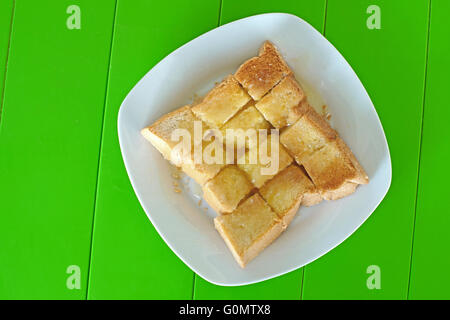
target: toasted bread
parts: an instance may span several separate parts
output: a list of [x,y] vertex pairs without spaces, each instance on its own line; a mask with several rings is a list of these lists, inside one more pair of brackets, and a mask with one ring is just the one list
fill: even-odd
[[200,103],[192,107],[192,112],[210,126],[214,128],[219,128],[235,115],[240,109],[250,101],[250,96],[242,88],[235,78],[231,75],[230,75],[208,93]]
[[286,76],[291,74],[292,72],[283,59],[274,45],[270,42],[266,41],[261,48],[258,56],[250,59],[243,63],[235,73],[235,77],[248,92],[253,99],[257,101],[261,99],[264,95]]
[[320,195],[313,184],[300,167],[295,164],[292,164],[279,173],[272,179],[265,184],[259,191],[261,195],[282,220],[285,226],[289,224],[295,215],[305,195],[311,196],[314,195]]
[[214,221],[216,228],[226,243],[239,265],[243,268],[265,248],[270,244],[282,233],[283,229],[282,223],[278,217],[261,197],[259,194],[255,194],[243,202],[236,210],[229,214],[216,217]]
[[297,121],[302,114],[302,110],[300,106],[300,103],[304,97],[303,91],[295,80],[293,76],[288,76],[282,80],[266,95],[255,105],[256,107],[273,126],[278,129],[291,125]]
[[324,198],[328,200],[335,200],[351,194],[355,191],[357,184],[364,184],[368,183],[368,177],[353,155],[350,150],[340,138],[335,139],[309,157],[304,159],[303,164],[307,172],[316,186],[321,192]]
[[[207,141],[203,141],[202,158],[194,162],[194,158],[189,159],[183,163],[181,167],[183,171],[201,185],[203,185],[212,178],[225,166],[226,162],[226,149],[223,148],[223,143],[219,140],[215,140],[211,142]],[[206,158],[207,155],[210,158]]]
[[337,136],[336,132],[329,125],[310,105],[304,105],[305,113],[297,122],[283,131],[280,136],[280,142],[284,145],[299,164],[302,165],[303,160],[322,148],[330,142],[335,140]]
[[[180,142],[172,140],[172,135],[176,129],[185,129],[190,134],[192,139],[191,144],[191,153],[187,156],[191,157],[192,152],[194,149],[193,139],[194,135],[194,121],[200,121],[191,111],[190,106],[185,106],[167,114],[158,120],[153,124],[141,130],[141,134],[149,141],[150,141],[155,148],[161,152],[164,158],[178,165],[185,160],[181,152],[175,154],[176,159],[172,159],[172,150]],[[203,129],[207,129],[206,125]]]
[[225,164],[208,164],[204,163],[196,164],[192,162],[183,163],[181,167],[184,173],[185,173],[190,177],[195,180],[198,184],[203,185],[208,181],[217,175],[218,172],[223,168]]
[[[272,145],[272,140],[271,135],[265,139],[258,142],[258,147],[249,149],[242,158],[239,158],[237,163],[238,167],[246,173],[249,179],[255,187],[259,188],[263,186],[265,182],[269,180],[282,170],[292,163],[293,159],[286,151],[284,147],[277,140],[276,143],[277,148]],[[276,167],[276,163],[266,162],[260,156],[261,144],[267,142],[267,155],[270,155],[270,159],[278,161],[278,165]],[[271,154],[274,153],[278,147],[278,154]],[[252,163],[255,159],[257,162]],[[262,172],[264,171],[270,171],[268,172]],[[271,170],[271,166],[273,166]]]
[[244,138],[246,137],[246,130],[250,129],[255,130],[256,135],[258,135],[258,129],[271,129],[270,123],[266,121],[259,111],[252,105],[251,105],[240,111],[238,114],[237,114],[223,126],[220,128],[225,144],[226,142],[226,134],[228,129],[234,129],[236,136],[234,143],[235,146],[239,140],[240,137],[245,139],[245,144],[241,147],[248,147],[249,140]]
[[231,165],[224,168],[213,178],[206,183],[203,187],[203,196],[206,202],[216,211],[220,213],[230,213],[236,208],[240,201],[252,191],[253,187],[252,185],[243,172],[235,166]]

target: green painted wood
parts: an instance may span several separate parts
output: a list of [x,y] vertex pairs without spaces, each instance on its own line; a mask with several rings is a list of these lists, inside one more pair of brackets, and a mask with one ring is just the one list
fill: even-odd
[[5,72],[6,72],[7,60],[11,27],[12,16],[13,12],[13,0],[5,0],[0,2],[0,120],[1,122],[2,103]]
[[117,116],[119,108],[126,95],[140,79],[158,62],[175,49],[199,35],[217,26],[219,10],[219,1],[189,1],[179,0],[167,2],[145,1],[127,1],[119,0],[117,7],[105,114],[94,228],[91,268],[88,299],[190,299],[192,295],[194,274],[169,248],[159,236],[139,204],[129,181],[120,152],[117,133]]
[[[106,79],[112,32],[114,1],[64,0],[58,1],[44,0],[37,2],[17,0],[15,4],[14,20],[5,86],[3,113],[0,125],[0,198],[1,207],[0,224],[0,299],[81,299],[86,297],[89,256],[93,209],[98,162],[101,127],[106,85]],[[81,30],[69,30],[66,25],[67,7],[76,3],[81,9]],[[69,290],[65,284],[69,275],[65,272],[70,265],[79,266],[81,274],[80,289]]]
[[[196,276],[194,295],[194,299],[300,299],[303,273],[303,269],[299,269],[288,274],[257,284],[238,287],[223,287],[214,285]],[[325,1],[312,1],[284,0],[280,1],[260,0],[245,1],[231,0],[222,0],[221,23],[227,23],[244,17],[262,13],[275,12],[281,12],[290,13],[298,16],[313,25],[317,30],[322,31],[324,21],[325,5]]]
[[[362,81],[373,101],[384,128],[391,152],[393,171],[393,181],[389,192],[379,207],[354,235],[332,251],[306,267],[303,292],[305,299],[406,299],[408,286],[413,227],[418,171],[418,165],[426,59],[428,15],[428,0],[415,1],[399,0],[350,0],[344,1],[328,0],[326,27],[326,36],[348,60]],[[378,5],[381,10],[381,29],[369,30],[366,26],[366,19],[370,16],[365,12],[370,5]],[[371,274],[367,274],[367,268],[372,265],[379,266],[381,273],[381,289],[368,289],[367,280]]]
[[429,48],[423,126],[423,130],[416,218],[413,248],[413,254],[409,298],[414,299],[450,299],[450,278],[448,274],[450,267],[450,256],[448,252],[448,245],[450,241],[450,204],[447,200],[449,193],[445,185],[450,178],[450,173],[446,169],[450,160],[450,132],[448,128],[448,121],[450,117],[450,110],[447,106],[448,78],[450,71],[450,63],[448,56],[450,49],[450,23],[448,16],[450,9],[450,2],[445,0],[432,0],[431,5],[431,14]]

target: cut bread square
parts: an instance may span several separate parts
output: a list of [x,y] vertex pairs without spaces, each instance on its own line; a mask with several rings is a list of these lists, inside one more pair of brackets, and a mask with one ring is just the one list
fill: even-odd
[[302,114],[302,110],[300,103],[304,97],[303,91],[293,77],[293,75],[285,78],[279,83],[255,105],[256,107],[273,126],[278,129],[291,125],[297,121]]
[[208,181],[214,177],[226,164],[226,152],[221,141],[217,139],[213,141],[203,141],[203,147],[201,151],[201,160],[199,155],[197,159],[193,157],[184,162],[181,167],[184,172],[198,183],[201,185],[203,185]]
[[230,75],[208,93],[200,103],[192,107],[192,112],[199,118],[205,122],[210,126],[214,128],[219,128],[235,115],[241,108],[249,102],[251,98],[242,88],[236,79],[231,75]]
[[285,226],[289,225],[289,224],[295,215],[305,195],[309,198],[309,202],[313,196],[317,199],[316,203],[321,200],[320,195],[311,181],[298,165],[293,164],[288,167],[279,173],[272,179],[265,184],[259,191],[261,195],[282,220]]
[[286,76],[291,74],[292,72],[279,53],[276,47],[271,42],[267,41],[262,45],[258,56],[252,58],[243,63],[235,73],[235,77],[248,92],[253,99],[258,101],[279,82]]
[[256,193],[244,201],[236,210],[229,214],[216,217],[214,221],[216,228],[226,243],[239,265],[243,268],[265,248],[275,240],[283,232],[283,226],[277,215],[271,209],[258,193]]
[[[185,106],[167,114],[158,120],[153,124],[141,130],[141,134],[159,151],[161,152],[164,158],[179,166],[186,160],[191,158],[194,150],[194,130],[195,122],[201,124],[203,133],[209,127],[200,121],[191,111],[190,106]],[[181,148],[176,148],[172,154],[172,150],[178,146],[181,146],[180,141],[181,137],[172,140],[172,136],[177,129],[185,130],[184,132],[190,136],[190,151],[185,154]],[[195,144],[199,145],[204,142],[200,141],[199,142],[195,142]]]
[[[292,163],[293,159],[279,142],[278,136],[270,135],[265,139],[258,142],[258,146],[250,149],[245,152],[244,156],[239,158],[237,162],[238,167],[246,173],[249,179],[255,187],[259,188],[263,186],[265,182],[269,180],[282,170]],[[266,153],[262,148],[264,143],[266,146]],[[266,160],[260,156],[265,155]]]
[[203,195],[206,202],[218,213],[230,213],[236,208],[240,201],[252,191],[253,187],[252,185],[244,173],[240,169],[233,165],[225,167],[213,178],[206,183],[203,187]]
[[[227,130],[233,130],[233,141],[229,141],[229,146],[226,147],[234,147],[238,145],[242,148],[249,147],[249,142],[253,137],[247,133],[255,133],[255,143],[257,142],[258,130],[263,129],[270,129],[271,125],[252,104],[241,111],[237,114],[230,120],[220,129],[222,134],[223,140],[226,145],[227,141],[226,137],[227,133]],[[250,129],[250,132],[246,131]]]
[[304,159],[303,165],[312,180],[325,199],[330,200],[335,200],[346,196],[354,192],[358,184],[368,184],[368,179],[367,175],[350,150],[343,140],[339,137],[334,141],[329,143],[321,149],[316,151],[312,156]]
[[302,165],[304,160],[322,148],[330,142],[335,140],[337,136],[336,132],[331,127],[326,120],[321,117],[312,107],[306,104],[304,105],[305,111],[304,115],[294,124],[283,131],[280,136],[280,142],[284,145],[299,164]]

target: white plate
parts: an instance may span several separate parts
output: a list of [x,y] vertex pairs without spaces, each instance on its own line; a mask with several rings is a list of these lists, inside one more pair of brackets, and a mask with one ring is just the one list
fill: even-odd
[[[217,28],[193,40],[171,53],[146,74],[132,90],[121,105],[118,120],[118,133],[124,162],[134,190],[147,215],[161,236],[178,257],[202,278],[215,284],[230,286],[254,283],[275,277],[299,268],[325,254],[348,237],[369,217],[388,191],[391,180],[391,164],[389,151],[383,129],[370,98],[354,71],[337,50],[318,32],[302,19],[289,14],[273,13],[245,18]],[[203,94],[227,74],[233,73],[243,61],[256,55],[264,40],[270,40],[277,46],[303,87],[315,107],[320,107],[324,102],[332,115],[332,124],[351,148],[369,175],[370,184],[359,187],[353,195],[337,201],[325,201],[318,205],[310,208],[301,207],[299,212],[287,230],[244,269],[239,267],[213,225],[214,214],[210,209],[206,212],[199,205],[188,186],[194,185],[188,181],[182,193],[175,193],[169,164],[140,134],[140,129],[152,123],[164,114],[190,102],[195,94]]]

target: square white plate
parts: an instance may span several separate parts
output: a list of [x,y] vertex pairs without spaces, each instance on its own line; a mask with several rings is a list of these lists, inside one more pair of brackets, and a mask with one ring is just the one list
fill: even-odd
[[[366,90],[350,66],[337,50],[318,31],[301,19],[290,14],[273,13],[249,17],[225,25],[208,32],[184,45],[167,56],[145,75],[127,96],[120,108],[118,120],[118,133],[124,162],[134,190],[147,215],[161,236],[178,257],[202,278],[215,284],[230,286],[254,283],[275,277],[301,267],[330,251],[353,233],[371,214],[387,193],[391,180],[391,164],[389,150],[381,123]],[[369,175],[370,184],[359,187],[354,194],[338,201],[325,201],[318,205],[310,208],[301,207],[297,215],[287,230],[244,269],[239,267],[213,225],[214,212],[199,207],[192,181],[185,181],[183,193],[174,193],[170,164],[139,134],[142,128],[152,123],[166,113],[191,102],[194,94],[202,95],[225,76],[234,72],[241,63],[257,54],[260,46],[266,40],[270,40],[276,45],[299,80],[314,107],[326,104],[332,116],[332,124],[351,148]]]

